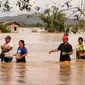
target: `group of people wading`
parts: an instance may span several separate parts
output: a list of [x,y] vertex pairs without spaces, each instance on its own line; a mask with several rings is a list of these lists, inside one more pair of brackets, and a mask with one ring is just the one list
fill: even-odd
[[1,52],[0,56],[1,62],[11,62],[13,60],[13,56],[16,56],[16,62],[26,62],[26,58],[25,58],[27,55],[27,49],[26,49],[24,40],[20,40],[19,43],[19,47],[17,49],[16,53],[13,55],[12,53],[13,45],[11,41],[11,36],[6,36],[5,38],[5,42],[1,47]]
[[[16,58],[16,62],[26,62],[27,50],[25,46],[25,44],[24,40],[20,40],[19,43],[19,47],[17,49],[16,53],[13,55],[12,53],[13,45],[11,41],[11,36],[6,36],[5,38],[5,42],[1,47],[1,52],[0,56],[1,62],[11,62],[13,60],[13,56],[17,57]],[[72,46],[73,45],[69,44],[68,39],[68,35],[64,34],[63,39],[62,37],[63,43],[60,44],[57,49],[56,49],[49,51],[49,54],[53,53],[51,52],[56,52],[60,51],[60,62],[63,62],[70,63],[71,60],[70,56],[73,52]],[[81,37],[78,38],[78,43],[79,43],[76,48],[76,58],[79,59],[85,59],[85,47],[83,43],[83,38]]]
[[[50,51],[49,52],[50,55],[52,52],[56,52],[61,51],[60,54],[60,62],[63,62],[70,63],[71,60],[70,55],[74,53],[73,52],[72,46],[73,45],[69,44],[68,39],[68,35],[64,34],[63,39],[62,37],[63,43],[60,44],[58,48]],[[79,37],[78,40],[78,44],[76,48],[76,58],[79,59],[85,59],[85,46],[83,42],[83,38],[81,37]]]

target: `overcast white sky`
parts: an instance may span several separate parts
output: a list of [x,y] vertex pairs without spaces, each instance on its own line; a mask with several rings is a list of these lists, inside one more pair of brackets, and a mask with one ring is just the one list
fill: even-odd
[[[35,7],[37,5],[42,8],[41,11],[45,9],[46,5],[48,5],[48,7],[52,5],[55,5],[60,8],[66,1],[70,1],[68,0],[30,0],[30,4],[31,4]],[[11,5],[14,7],[11,12],[7,13],[9,12],[5,13],[1,11],[0,12],[0,17],[5,16],[9,16],[7,15],[13,16],[23,13],[25,14],[27,12],[23,12],[19,11],[20,10],[16,7],[15,6],[15,2],[16,4],[17,0],[9,0]],[[73,6],[76,7],[74,6],[79,6],[79,3],[81,3],[81,0],[72,0],[71,2],[72,6]],[[35,9],[32,9],[32,13],[34,10]],[[4,1],[6,0],[2,0]],[[33,3],[34,2],[36,3]]]

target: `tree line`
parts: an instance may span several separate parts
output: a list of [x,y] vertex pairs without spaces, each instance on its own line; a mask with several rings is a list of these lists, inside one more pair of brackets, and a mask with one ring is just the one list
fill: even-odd
[[[37,11],[38,16],[45,22],[45,25],[44,25],[47,31],[50,32],[67,32],[68,33],[70,29],[73,33],[75,33],[79,31],[84,31],[85,29],[85,20],[83,19],[81,19],[77,20],[76,18],[76,24],[74,24],[70,26],[71,25],[66,25],[65,22],[67,20],[66,15],[64,12],[57,7],[55,6],[50,7],[52,8],[47,8],[43,11],[45,12],[40,13],[40,11],[39,13],[40,7],[36,6],[35,8]],[[24,10],[28,11],[28,12],[32,10],[31,7],[32,9],[32,5],[30,4],[30,0],[17,0],[16,6],[18,7],[20,11],[24,11]],[[2,1],[2,0],[0,2],[0,8],[5,12],[10,12],[13,7],[10,5],[9,0]],[[38,23],[37,24],[37,25],[34,24],[34,26],[44,26],[42,24]],[[28,24],[27,26],[33,26],[32,24]],[[6,29],[7,31],[7,29],[5,26],[4,29],[5,27],[4,31]],[[4,25],[1,25],[1,29],[3,26]],[[34,3],[37,1],[33,2]],[[30,18],[29,16],[28,18]]]

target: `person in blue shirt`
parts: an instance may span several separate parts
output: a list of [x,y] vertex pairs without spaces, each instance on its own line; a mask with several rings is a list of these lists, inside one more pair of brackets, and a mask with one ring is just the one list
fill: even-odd
[[16,62],[26,62],[26,58],[25,58],[27,55],[27,49],[26,49],[24,40],[20,40],[19,42],[19,46],[17,50],[17,53],[13,55],[16,56]]

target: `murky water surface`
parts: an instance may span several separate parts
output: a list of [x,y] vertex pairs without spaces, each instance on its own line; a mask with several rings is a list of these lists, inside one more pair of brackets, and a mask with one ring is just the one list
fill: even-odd
[[[72,60],[70,65],[60,64],[58,63],[59,59],[59,53],[53,53],[49,55],[49,53],[48,55],[49,50],[57,48],[60,43],[62,42],[61,37],[62,39],[62,34],[54,34],[36,33],[29,33],[27,30],[27,29],[22,32],[14,34],[8,34],[12,36],[12,41],[14,45],[13,52],[14,53],[15,53],[18,46],[18,42],[20,39],[24,39],[26,43],[26,46],[28,50],[27,63],[16,63],[15,57],[12,63],[0,63],[0,85],[81,85],[85,85],[85,60],[76,60],[75,54],[75,50],[74,48],[74,54],[71,56]],[[0,45],[3,44],[4,40],[3,40],[6,35],[9,35],[7,34],[0,34]],[[72,45],[75,49],[75,46],[74,43],[76,40],[75,41],[76,37],[77,36],[73,37],[71,35],[71,39],[69,41]],[[73,43],[73,39],[74,41]]]

